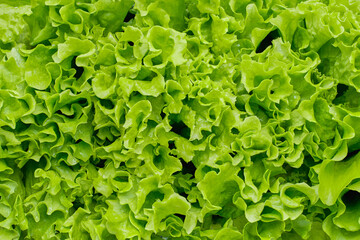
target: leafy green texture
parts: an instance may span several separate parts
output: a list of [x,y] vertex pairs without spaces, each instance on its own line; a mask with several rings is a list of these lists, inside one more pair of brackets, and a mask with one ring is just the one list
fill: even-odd
[[262,240],[283,239],[360,240],[360,95],[360,1],[352,0],[30,0],[1,0],[0,8],[0,239],[32,239],[37,240],[60,239],[115,239]]

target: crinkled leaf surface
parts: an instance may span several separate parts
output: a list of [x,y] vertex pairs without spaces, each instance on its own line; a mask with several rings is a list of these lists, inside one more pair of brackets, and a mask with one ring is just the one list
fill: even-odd
[[360,1],[348,0],[21,0],[1,0],[0,5],[0,239],[32,239],[36,240],[61,239],[117,239],[254,240],[291,239],[360,240],[360,78]]

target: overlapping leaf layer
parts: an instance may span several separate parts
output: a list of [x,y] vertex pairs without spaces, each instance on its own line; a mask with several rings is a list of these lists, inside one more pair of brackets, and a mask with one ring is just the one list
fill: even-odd
[[192,239],[243,240],[272,239],[360,239],[360,156],[356,155],[360,145],[360,1],[351,0],[55,0],[0,0],[0,239]]

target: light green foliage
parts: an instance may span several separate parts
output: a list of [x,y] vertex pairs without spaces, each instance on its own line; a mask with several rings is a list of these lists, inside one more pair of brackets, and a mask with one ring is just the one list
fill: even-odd
[[360,65],[360,1],[352,0],[19,0],[0,0],[0,239],[59,240],[113,239],[256,240],[294,239],[335,240],[360,240],[360,153]]

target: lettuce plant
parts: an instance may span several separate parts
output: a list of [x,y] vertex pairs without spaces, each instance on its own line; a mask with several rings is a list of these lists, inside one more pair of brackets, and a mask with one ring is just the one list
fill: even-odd
[[55,239],[110,239],[267,240],[277,239],[360,240],[360,139],[360,1],[354,0],[16,0],[0,0],[0,239]]

